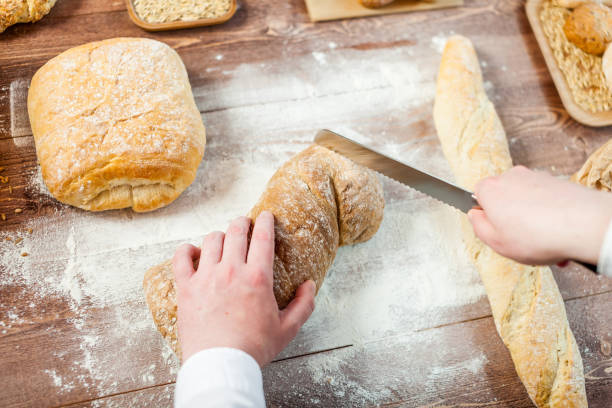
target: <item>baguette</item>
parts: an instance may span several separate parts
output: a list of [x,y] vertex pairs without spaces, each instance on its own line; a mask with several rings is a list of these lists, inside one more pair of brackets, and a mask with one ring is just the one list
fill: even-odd
[[[478,270],[486,290],[497,330],[509,351],[518,374],[534,404],[539,407],[587,407],[581,357],[567,319],[563,301],[553,277],[550,268],[522,265],[499,255],[476,238],[467,217],[463,217],[464,238],[468,252]],[[497,175],[511,168],[512,163],[504,130],[493,105],[488,99],[484,90],[478,59],[470,40],[460,36],[454,36],[447,42],[442,58],[438,79],[434,110],[434,120],[444,154],[449,162],[459,185],[472,191],[478,181],[486,177]]]
[[[313,279],[318,290],[321,286],[326,273],[333,261],[339,246],[350,245],[366,241],[376,233],[382,220],[384,205],[382,185],[374,173],[325,148],[313,145],[286,162],[273,176],[268,183],[266,189],[248,216],[254,220],[265,209],[275,215],[275,253],[273,290],[279,308],[284,308],[292,299],[297,288],[308,279]],[[176,296],[171,262],[167,261],[148,270],[145,275],[143,285],[147,302],[158,329],[179,357],[180,353],[176,327]]]

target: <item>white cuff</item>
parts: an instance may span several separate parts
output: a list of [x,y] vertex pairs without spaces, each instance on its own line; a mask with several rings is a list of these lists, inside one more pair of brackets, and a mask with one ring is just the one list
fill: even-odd
[[605,236],[600,253],[598,264],[598,273],[612,278],[612,221],[611,221]]
[[175,392],[175,408],[208,407],[251,408],[264,408],[265,404],[261,371],[257,362],[248,354],[240,350],[231,348],[213,348],[201,351],[190,357],[183,365],[178,373]]

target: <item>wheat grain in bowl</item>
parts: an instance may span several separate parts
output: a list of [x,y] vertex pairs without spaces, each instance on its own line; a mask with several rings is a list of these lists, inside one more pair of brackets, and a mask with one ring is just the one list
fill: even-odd
[[612,110],[612,92],[607,86],[602,66],[602,58],[596,55],[588,54],[569,41],[564,32],[563,27],[571,12],[568,8],[556,6],[552,0],[543,1],[540,13],[540,19],[543,30],[558,66],[564,76],[576,104],[586,111],[593,113],[604,112]]
[[163,23],[179,21],[193,21],[201,19],[217,18],[225,15],[230,11],[231,5],[231,0],[133,0],[134,9],[137,15],[143,20],[149,23]]

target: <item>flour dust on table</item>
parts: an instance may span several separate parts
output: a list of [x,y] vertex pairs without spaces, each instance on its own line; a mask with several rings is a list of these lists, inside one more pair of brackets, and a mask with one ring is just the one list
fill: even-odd
[[[85,384],[99,396],[122,392],[125,382],[141,388],[174,381],[178,363],[155,329],[144,301],[141,284],[146,269],[170,257],[180,242],[199,244],[205,233],[224,229],[234,217],[245,214],[265,189],[265,184],[279,166],[310,143],[319,128],[330,128],[447,179],[451,175],[433,130],[431,115],[439,55],[428,46],[364,50],[339,48],[325,43],[320,50],[299,57],[232,66],[224,59],[215,59],[191,78],[194,95],[208,130],[207,151],[193,184],[172,204],[153,213],[139,214],[126,210],[92,214],[52,202],[37,171],[26,188],[40,201],[39,215],[15,233],[1,233],[0,253],[1,293],[0,328],[5,335],[39,324],[43,316],[56,316],[46,329],[47,336],[65,339],[64,351],[50,350],[40,377],[64,395]],[[318,296],[316,310],[292,344],[278,358],[348,345],[358,346],[390,336],[401,336],[454,321],[486,316],[489,312],[482,287],[465,254],[454,210],[383,177],[386,211],[380,230],[369,242],[340,250]],[[11,297],[26,298],[31,306],[22,310],[11,306]],[[15,116],[25,113],[25,103],[15,99]],[[210,74],[221,78],[213,81],[206,80]],[[71,359],[69,366],[57,361]]]

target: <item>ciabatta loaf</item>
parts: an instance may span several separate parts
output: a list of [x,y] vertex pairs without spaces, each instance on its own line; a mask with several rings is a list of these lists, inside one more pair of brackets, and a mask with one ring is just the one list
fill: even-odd
[[37,71],[32,80],[28,96],[28,112],[44,181],[52,195],[62,202],[91,211],[96,211],[131,207],[136,211],[150,211],[166,205],[174,200],[193,181],[205,148],[205,129],[193,97],[186,70],[178,54],[164,43],[144,38],[116,38],[87,44],[66,51],[49,61]]
[[[550,268],[522,265],[499,255],[476,238],[467,217],[463,217],[464,239],[468,250],[479,272],[487,293],[497,330],[509,351],[518,374],[533,402],[539,407],[587,407],[585,384],[581,357],[567,319],[563,301]],[[478,58],[470,41],[462,36],[454,36],[448,40],[443,54],[438,78],[434,112],[435,124],[444,153],[450,164],[459,185],[472,191],[477,182],[486,177],[497,175],[511,168],[512,163],[504,130],[493,105],[485,94]]]
[[[313,145],[286,162],[273,176],[268,183],[266,189],[248,216],[254,219],[263,211],[271,211],[275,218],[275,253],[273,290],[279,308],[284,308],[293,297],[297,288],[308,279],[314,280],[318,291],[334,259],[339,246],[356,244],[370,239],[378,229],[383,217],[384,202],[381,182],[374,173],[323,147]],[[176,328],[176,294],[171,262],[167,261],[147,271],[143,283],[146,299],[157,327],[179,357],[180,351]]]

